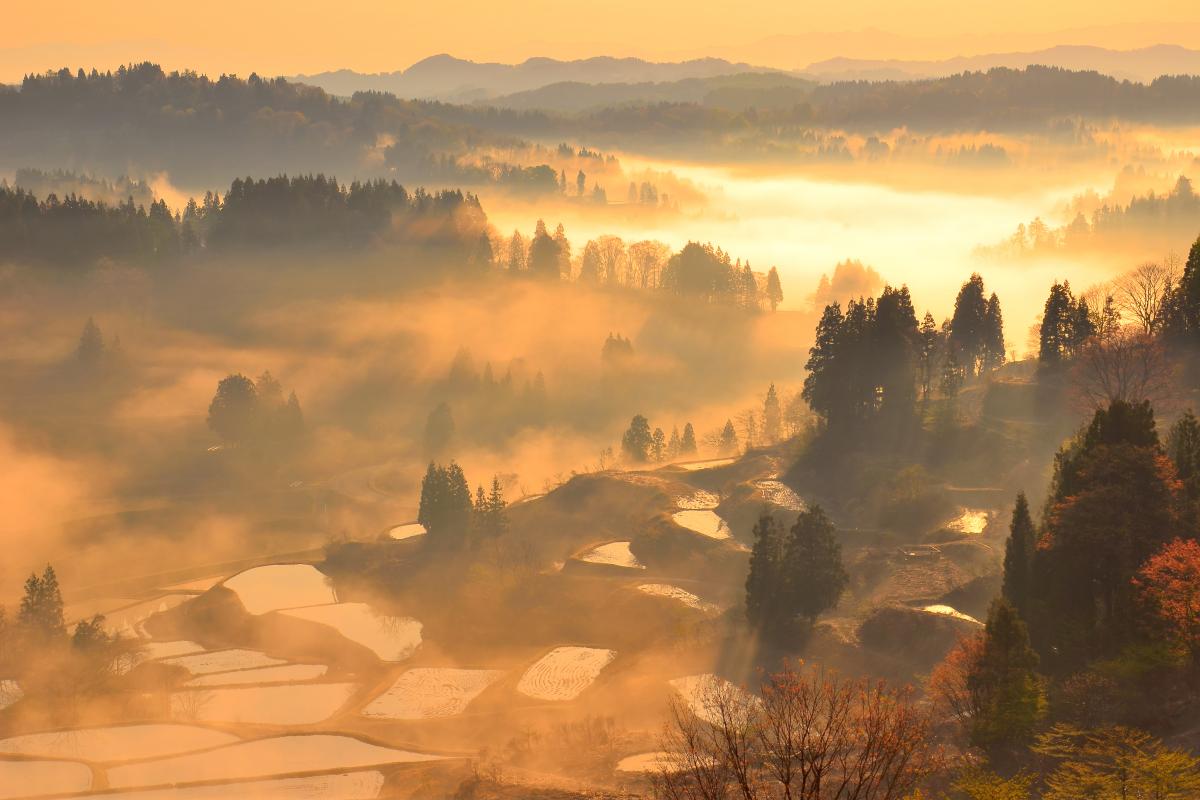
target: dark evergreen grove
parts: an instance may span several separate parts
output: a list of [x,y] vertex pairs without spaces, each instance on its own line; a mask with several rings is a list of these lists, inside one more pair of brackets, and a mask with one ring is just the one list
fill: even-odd
[[201,202],[191,201],[183,213],[174,216],[162,200],[153,201],[148,210],[129,200],[115,207],[70,195],[61,199],[52,194],[41,201],[23,189],[0,186],[0,257],[14,260],[80,266],[105,258],[144,264],[169,263],[184,256],[239,247],[259,248],[318,244],[357,248],[382,240],[434,248],[469,262],[486,228],[486,217],[475,196],[451,190],[428,193],[421,188],[411,193],[396,182],[379,181],[341,185],[335,179],[318,175],[234,180],[224,196],[208,192]]
[[845,310],[836,302],[826,306],[816,327],[815,342],[810,351],[802,396],[832,431],[868,430],[878,421],[896,430],[911,428],[917,417],[918,401],[930,399],[937,374],[942,377],[937,383],[943,394],[951,397],[964,379],[975,378],[1005,363],[1004,336],[1000,302],[994,293],[987,299],[981,277],[973,274],[958,295],[953,316],[938,331],[929,313],[919,325],[908,288],[885,287],[880,297],[848,301]]

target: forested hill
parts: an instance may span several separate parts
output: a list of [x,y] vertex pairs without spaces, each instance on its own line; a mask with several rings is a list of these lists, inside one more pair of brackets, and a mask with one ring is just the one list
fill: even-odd
[[431,118],[424,106],[379,94],[360,94],[348,100],[337,99],[317,88],[252,75],[245,79],[225,75],[214,79],[192,72],[165,72],[157,64],[145,63],[105,73],[64,70],[25,78],[19,87],[0,88],[0,172],[26,167],[83,169],[111,175],[127,174],[133,164],[142,175],[167,170],[175,181],[189,185],[209,185],[247,174],[322,171],[349,177],[364,176],[373,156],[378,161],[383,142],[401,141],[410,153],[453,152],[491,140],[485,134]]
[[[818,85],[783,75],[739,76],[712,83],[714,88],[697,99],[696,81],[685,81],[648,87],[553,85],[534,92],[493,100],[491,106],[521,108],[523,113],[483,111],[463,107],[456,116],[440,112],[439,117],[463,122],[487,120],[493,128],[501,125],[516,133],[555,125],[558,118],[571,118],[573,129],[636,132],[662,129],[693,130],[731,130],[788,125],[884,132],[899,127],[926,130],[1021,129],[1065,117],[1110,118],[1169,123],[1200,120],[1200,76],[1163,76],[1147,84],[1118,80],[1098,73],[1034,66],[1022,69],[996,68],[983,72],[967,72],[944,78],[910,81],[852,81]],[[592,110],[608,101],[610,106],[622,107],[619,112]]]

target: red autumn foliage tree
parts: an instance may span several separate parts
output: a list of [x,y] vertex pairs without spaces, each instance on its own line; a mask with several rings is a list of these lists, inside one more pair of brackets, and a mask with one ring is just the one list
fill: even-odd
[[1188,652],[1194,668],[1200,667],[1200,542],[1176,538],[1166,545],[1143,565],[1134,579],[1140,597],[1157,615],[1170,631],[1179,646]]

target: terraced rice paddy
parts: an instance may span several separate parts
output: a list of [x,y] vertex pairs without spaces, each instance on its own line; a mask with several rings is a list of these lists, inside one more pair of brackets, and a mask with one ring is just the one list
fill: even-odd
[[357,687],[351,683],[326,683],[322,684],[295,684],[226,688],[201,688],[178,691],[171,695],[172,716],[176,719],[199,722],[286,725],[303,725],[326,721],[345,705]]
[[141,649],[141,657],[145,660],[163,659],[203,652],[205,648],[197,643],[184,640],[174,641],[154,641],[145,643]]
[[59,794],[86,791],[92,787],[92,773],[90,768],[83,764],[66,761],[0,761],[0,798],[12,798]]
[[105,800],[228,800],[232,798],[253,798],[257,800],[367,800],[378,796],[383,787],[384,777],[380,771],[369,770],[358,772],[216,784],[154,790],[108,793],[87,796]]
[[952,607],[947,605],[930,605],[922,608],[923,611],[938,615],[947,616],[979,625],[983,625],[980,621],[973,617],[963,613]]
[[391,539],[402,540],[420,536],[426,535],[427,531],[425,527],[419,523],[414,522],[398,525],[390,529],[388,533]]
[[606,649],[571,646],[562,646],[554,649],[526,670],[517,685],[517,691],[531,698],[552,701],[566,701],[575,699],[592,685],[603,669],[616,658],[616,651]]
[[697,610],[707,611],[713,609],[712,605],[704,602],[696,595],[674,585],[653,583],[640,585],[636,588],[641,592],[652,596],[672,599]]
[[224,587],[235,592],[248,613],[258,615],[277,610],[336,603],[337,598],[327,577],[313,566],[306,564],[276,564],[253,568],[237,574],[224,582]]
[[622,567],[634,569],[646,569],[630,551],[630,542],[626,541],[619,542],[613,542],[598,546],[580,556],[579,560],[588,563]]
[[0,710],[6,708],[19,700],[24,696],[24,692],[15,680],[8,679],[0,680]]
[[383,661],[398,662],[410,658],[421,644],[422,623],[409,617],[398,617],[379,614],[365,603],[340,603],[336,604],[294,609],[282,612],[289,616],[326,625],[334,629],[346,638],[370,649]]
[[665,751],[656,751],[624,757],[618,762],[615,768],[616,772],[639,773],[660,772],[666,769],[671,769],[676,764],[673,755]]
[[250,669],[286,664],[284,660],[273,658],[258,651],[238,649],[204,652],[164,659],[163,663],[183,667],[196,676],[235,670]]
[[672,518],[677,525],[710,538],[720,540],[732,538],[730,529],[723,519],[712,510],[685,510],[673,513]]
[[720,459],[713,459],[702,461],[686,462],[673,465],[688,471],[698,471],[718,467],[725,466],[733,463],[735,459],[731,458],[724,458]]
[[234,744],[202,752],[115,767],[108,769],[108,780],[112,788],[198,783],[203,781],[234,780],[295,773],[328,771],[437,760],[443,757],[374,745],[349,736],[326,734],[298,734],[273,737]]
[[804,510],[804,503],[796,492],[778,480],[770,479],[756,481],[754,485],[768,502],[785,509],[798,512]]
[[238,742],[238,738],[230,734],[204,727],[167,723],[101,727],[20,735],[0,740],[0,754],[49,758],[76,759],[94,762],[156,758]]
[[246,685],[288,683],[314,680],[324,676],[328,669],[325,665],[301,664],[285,664],[280,666],[272,666],[254,669],[247,669],[204,675],[188,681],[185,685],[189,687]]
[[742,691],[725,679],[710,673],[704,673],[670,680],[669,685],[680,697],[689,710],[698,718],[707,722],[715,723],[719,720],[712,706],[712,697],[715,692]]
[[989,521],[989,512],[982,510],[964,509],[959,516],[946,525],[948,529],[967,534],[980,534],[984,532]]
[[167,611],[190,599],[192,595],[182,594],[168,594],[155,599],[142,602],[109,612],[105,615],[104,626],[108,633],[129,638],[149,638],[149,634],[144,627],[144,623],[155,614]]
[[362,714],[368,717],[388,719],[421,719],[453,716],[463,713],[474,699],[503,675],[503,671],[480,669],[431,668],[413,668],[404,673],[387,691],[375,699],[363,709]]
[[720,497],[714,493],[703,490],[697,490],[691,494],[676,498],[674,503],[678,509],[685,510],[709,510],[714,509],[720,504]]

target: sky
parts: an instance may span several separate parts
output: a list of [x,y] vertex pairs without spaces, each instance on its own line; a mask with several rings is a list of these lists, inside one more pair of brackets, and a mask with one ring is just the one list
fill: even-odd
[[664,60],[714,56],[779,68],[797,68],[833,56],[915,59],[1034,49],[1059,44],[1089,44],[1122,49],[1165,43],[1200,48],[1200,4],[1191,0],[1093,0],[1008,0],[1002,3],[973,3],[960,0],[860,0],[848,3],[815,3],[798,0],[744,0],[736,4],[688,0],[613,0],[595,5],[546,0],[500,3],[489,0],[457,0],[454,4],[379,0],[263,2],[213,0],[203,3],[170,3],[127,0],[119,4],[63,0],[52,4],[10,4],[0,31],[0,81],[18,81],[23,74],[64,66],[111,68],[124,62],[154,60],[169,68],[191,68],[208,73],[287,75],[346,68],[368,72],[393,71],[440,52],[470,59],[515,62],[535,55],[574,59],[601,54]]

